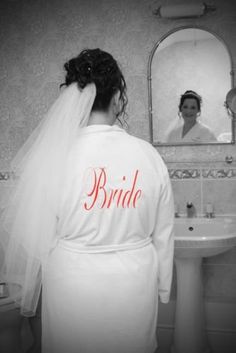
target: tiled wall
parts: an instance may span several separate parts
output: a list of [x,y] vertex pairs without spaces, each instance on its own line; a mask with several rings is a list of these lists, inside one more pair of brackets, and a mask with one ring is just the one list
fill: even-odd
[[177,168],[179,169],[169,169],[170,179],[171,177],[175,201],[181,214],[186,214],[186,204],[188,201],[194,203],[198,215],[204,215],[206,211],[206,204],[210,202],[213,206],[215,214],[225,214],[236,215],[236,168],[230,167],[213,168],[199,167],[195,166],[187,169]]

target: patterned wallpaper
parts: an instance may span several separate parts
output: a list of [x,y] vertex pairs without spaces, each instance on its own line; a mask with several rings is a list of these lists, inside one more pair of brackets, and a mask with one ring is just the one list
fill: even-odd
[[[236,32],[233,0],[213,1],[218,10],[214,15],[208,15],[198,19],[174,20],[157,19],[151,12],[161,4],[177,3],[178,0],[161,1],[145,0],[49,0],[1,0],[0,5],[0,170],[6,170],[9,166],[9,162],[23,142],[43,116],[59,92],[59,85],[64,77],[63,66],[65,61],[86,47],[99,47],[112,53],[119,62],[126,78],[128,87],[129,103],[128,109],[130,132],[144,139],[149,141],[149,129],[147,79],[147,69],[149,56],[154,45],[165,33],[174,28],[191,24],[205,27],[219,34],[225,41],[233,56],[235,66],[236,50]],[[209,147],[199,146],[197,147],[160,147],[159,150],[166,161],[176,161],[190,160],[194,161],[209,160],[223,160],[226,154],[233,155],[236,160],[236,146],[225,146]],[[193,3],[200,0],[192,0]]]
[[129,124],[134,132],[144,138],[148,139],[146,71],[148,52],[153,45],[150,35],[151,28],[145,28],[149,20],[154,19],[147,3],[135,0],[130,1],[84,0],[2,0],[0,6],[0,99],[1,103],[0,114],[0,161],[2,168],[7,167],[9,161],[32,130],[41,119],[59,92],[59,85],[62,81],[64,76],[63,67],[64,62],[87,47],[93,48],[99,47],[112,53],[119,62],[127,79],[130,102],[129,115],[132,105],[132,117]]

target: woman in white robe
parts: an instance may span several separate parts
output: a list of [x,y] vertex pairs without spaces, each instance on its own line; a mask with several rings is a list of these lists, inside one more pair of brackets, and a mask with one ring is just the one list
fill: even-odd
[[[116,119],[123,113],[126,104],[125,91],[125,82],[116,62],[111,55],[98,49],[84,51],[65,65],[67,73],[65,90],[72,89],[79,93],[78,85],[82,90],[80,108],[87,120],[75,133],[73,140],[68,133],[70,144],[65,157],[61,152],[57,164],[50,159],[50,142],[48,151],[44,149],[45,159],[51,160],[51,164],[47,164],[49,171],[46,178],[37,182],[41,188],[37,198],[45,202],[37,201],[38,213],[33,213],[34,232],[29,242],[22,230],[21,241],[29,263],[27,275],[27,281],[21,282],[22,288],[28,283],[23,300],[18,301],[25,311],[36,307],[37,301],[32,300],[39,295],[40,288],[34,280],[39,261],[32,265],[32,261],[40,259],[40,273],[42,273],[42,353],[153,353],[157,346],[156,336],[158,305],[158,296],[163,304],[169,301],[172,277],[173,257],[173,197],[167,169],[157,151],[148,143],[129,134],[115,124]],[[44,161],[41,154],[40,173],[44,168]],[[64,141],[55,139],[51,144],[58,141],[58,149]],[[32,224],[30,214],[32,207],[28,211],[28,223]],[[51,181],[50,168],[54,169],[54,176]],[[67,100],[73,95],[71,90]],[[53,117],[58,119],[54,110]],[[37,295],[32,295],[33,288]],[[29,227],[25,221],[24,227]]]
[[210,129],[209,127],[204,124],[200,121],[196,121],[196,122],[190,130],[184,135],[183,134],[184,124],[179,125],[174,128],[169,134],[167,140],[167,142],[176,143],[174,142],[181,143],[189,142],[192,143],[201,143],[216,142],[217,140],[214,134]]
[[195,92],[190,90],[187,91],[181,96],[179,106],[179,115],[181,119],[172,130],[168,133],[167,138],[167,143],[206,143],[218,141],[214,134],[208,126],[197,120],[197,119],[201,112],[201,106],[202,100],[200,96]]

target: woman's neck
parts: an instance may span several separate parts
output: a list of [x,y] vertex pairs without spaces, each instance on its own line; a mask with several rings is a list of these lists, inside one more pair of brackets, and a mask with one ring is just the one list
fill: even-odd
[[92,112],[89,118],[87,126],[88,125],[98,125],[103,124],[108,125],[112,125],[114,124],[116,119],[115,118],[113,113],[109,111],[107,112],[93,111],[95,112]]
[[196,119],[195,121],[191,121],[187,122],[185,121],[183,126],[182,133],[182,138],[191,130],[196,123]]

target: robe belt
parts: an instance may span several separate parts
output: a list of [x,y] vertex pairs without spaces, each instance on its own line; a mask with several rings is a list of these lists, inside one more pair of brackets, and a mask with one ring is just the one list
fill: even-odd
[[152,242],[152,237],[148,237],[144,239],[133,243],[109,244],[111,245],[98,245],[84,246],[71,240],[60,239],[58,242],[57,246],[72,252],[83,253],[99,253],[110,252],[123,251],[139,249],[148,245]]

